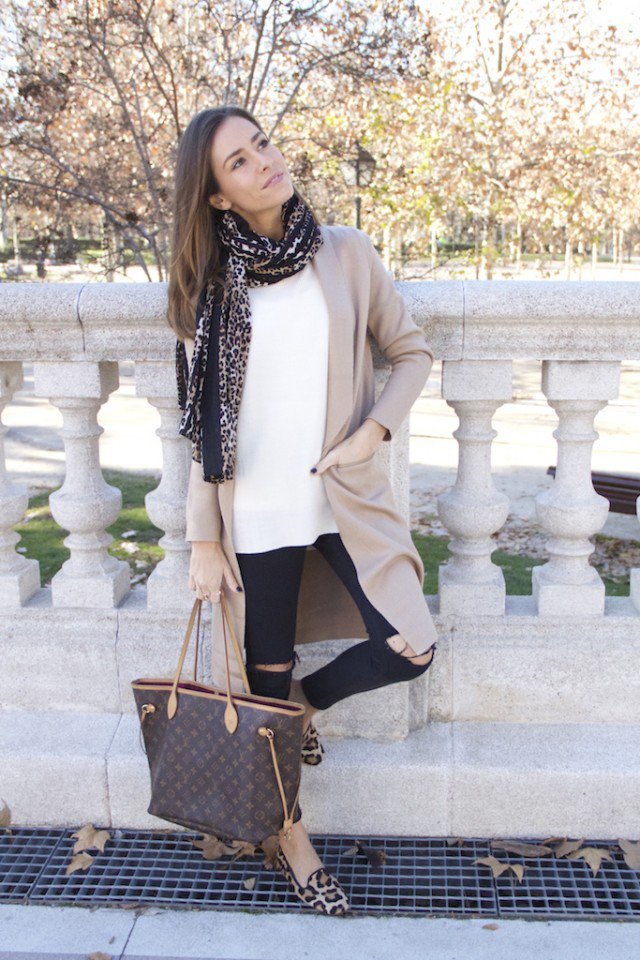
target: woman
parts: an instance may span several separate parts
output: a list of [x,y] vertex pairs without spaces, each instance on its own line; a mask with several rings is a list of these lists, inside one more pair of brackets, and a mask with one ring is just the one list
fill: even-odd
[[[169,320],[177,335],[176,354],[179,402],[184,412],[179,432],[192,440],[192,459],[187,501],[187,539],[192,545],[189,587],[214,605],[213,674],[223,676],[215,638],[221,635],[220,592],[228,589],[238,638],[244,641],[247,674],[253,693],[298,701],[305,706],[304,760],[319,763],[323,753],[311,717],[350,695],[418,677],[429,668],[435,651],[436,631],[422,592],[424,570],[405,521],[397,511],[387,477],[374,455],[381,441],[389,441],[421,391],[434,359],[366,233],[348,226],[320,227],[307,204],[294,188],[283,155],[248,111],[232,106],[200,111],[182,136],[176,167],[173,262],[169,285]],[[276,864],[300,899],[325,913],[344,913],[350,906],[340,883],[325,870],[304,829],[300,808],[289,836],[280,831]],[[296,643],[325,638],[368,636],[313,673],[293,680]],[[367,332],[372,333],[394,368],[379,398],[375,401],[373,363]]]

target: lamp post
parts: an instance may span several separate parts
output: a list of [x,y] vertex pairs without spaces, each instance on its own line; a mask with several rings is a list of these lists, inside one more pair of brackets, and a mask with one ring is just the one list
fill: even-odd
[[356,188],[355,202],[356,214],[356,228],[361,229],[361,200],[359,188],[363,186],[368,186],[371,182],[376,164],[374,157],[356,140],[356,155],[340,161],[340,166],[345,182],[348,186]]

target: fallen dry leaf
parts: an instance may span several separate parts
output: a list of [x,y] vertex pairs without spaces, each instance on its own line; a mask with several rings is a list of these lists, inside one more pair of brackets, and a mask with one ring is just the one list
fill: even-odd
[[78,838],[72,852],[77,853],[83,850],[94,848],[104,852],[105,844],[111,837],[110,833],[106,830],[96,830],[93,824],[89,823],[84,826],[70,836]]
[[244,856],[256,856],[259,847],[248,841],[232,841],[231,844],[236,850],[232,859],[232,862]]
[[254,876],[252,877],[246,878],[243,882],[244,887],[248,890],[253,890],[255,886],[256,881],[256,877]]
[[65,875],[69,875],[78,870],[87,869],[93,862],[94,859],[89,853],[83,852],[74,856],[69,862],[65,871]]
[[260,843],[260,847],[265,855],[263,865],[268,869],[275,869],[275,858],[279,845],[279,841],[277,835],[274,836],[268,837]]
[[370,847],[363,844],[358,841],[357,844],[360,850],[366,857],[368,862],[374,869],[378,869],[387,862],[387,856],[385,852],[382,848]]
[[217,859],[234,853],[236,848],[213,835],[209,835],[205,834],[201,840],[192,840],[192,845],[201,850],[203,855],[204,859],[209,860]]
[[458,837],[453,837],[451,838],[447,838],[447,845],[450,846],[456,845],[460,847],[464,845],[466,841],[466,838]]
[[0,812],[0,826],[8,828],[11,821],[11,813],[10,809],[3,799],[3,806]]
[[524,857],[542,857],[553,853],[550,847],[540,844],[529,844],[515,841],[503,840],[491,840],[491,846],[509,852],[519,854]]
[[629,868],[635,871],[640,871],[640,841],[631,841],[624,839],[619,839],[618,843],[622,851],[625,862]]
[[113,960],[113,955],[98,951],[99,952],[94,952],[89,955],[88,956],[87,960]]
[[264,854],[263,865],[268,869],[273,869],[275,865],[275,858],[279,844],[279,840],[277,835],[270,836],[257,845],[248,841],[236,840],[224,840],[212,834],[203,834],[202,839],[192,840],[192,844],[197,848],[202,850],[203,856],[208,861],[230,856],[229,865],[240,858],[256,856],[261,850]]
[[612,861],[613,859],[610,853],[606,849],[591,847],[585,847],[568,855],[567,859],[575,859],[582,858],[588,863],[592,870],[592,874],[595,876],[599,870],[603,860],[607,860]]
[[490,856],[483,858],[477,858],[474,863],[486,865],[490,867],[494,878],[498,877],[508,869],[515,873],[519,881],[522,882],[525,866],[521,864],[512,864],[501,862],[496,857]]
[[489,923],[481,925],[483,929],[494,930],[499,929],[499,924],[498,924],[494,922]]
[[369,847],[357,840],[355,844],[344,851],[342,855],[345,856],[354,857],[361,853],[365,856],[369,864],[375,868],[381,867],[387,860],[387,856],[385,852],[382,848]]
[[490,857],[478,858],[473,862],[475,863],[485,865],[490,867],[494,878],[499,876],[509,868],[509,864],[504,863],[500,861],[495,857],[489,856]]
[[584,842],[584,838],[570,841],[565,838],[554,848],[554,851],[556,858],[566,857],[581,847]]

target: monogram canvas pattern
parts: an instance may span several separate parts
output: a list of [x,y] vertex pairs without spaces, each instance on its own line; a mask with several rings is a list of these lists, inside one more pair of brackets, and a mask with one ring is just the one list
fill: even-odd
[[154,681],[136,681],[132,684],[138,715],[142,718],[142,704],[153,704],[156,710],[145,715],[141,730],[150,770],[151,796],[148,812],[162,819],[221,837],[257,843],[277,833],[283,824],[284,812],[268,739],[257,732],[261,726],[271,728],[287,805],[290,812],[300,786],[303,714],[293,715],[280,705],[282,701],[245,694],[232,698],[238,713],[238,726],[232,734],[227,729],[223,718],[228,699],[221,691],[192,681],[178,684],[178,710],[170,720],[167,715],[167,704],[172,681]]

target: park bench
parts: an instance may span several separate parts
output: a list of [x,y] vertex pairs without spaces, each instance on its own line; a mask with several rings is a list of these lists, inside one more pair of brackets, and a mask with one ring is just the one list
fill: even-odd
[[[640,494],[640,476],[625,474],[617,474],[598,471],[591,471],[591,478],[595,491],[609,500],[611,511],[626,514],[636,514],[636,502]],[[546,473],[555,477],[556,467],[551,465]]]

